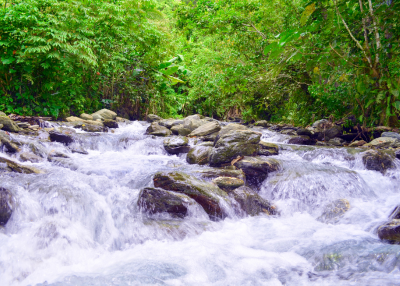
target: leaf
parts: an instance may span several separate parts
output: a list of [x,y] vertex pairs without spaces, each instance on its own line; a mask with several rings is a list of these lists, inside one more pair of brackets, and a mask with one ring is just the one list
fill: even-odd
[[14,57],[10,57],[8,58],[2,58],[2,63],[5,65],[13,63],[16,59]]
[[160,72],[164,74],[165,75],[169,76],[177,72],[179,68],[179,66],[173,66],[166,70],[161,70]]
[[277,47],[278,49],[278,44],[275,42],[267,46],[264,50],[264,54],[266,55],[270,52],[276,49]]
[[171,81],[171,85],[175,85],[179,83],[186,83],[178,78],[170,76],[167,76],[170,81]]
[[395,96],[396,98],[399,97],[399,90],[397,89],[390,89],[391,94]]
[[302,14],[300,21],[301,26],[304,26],[307,22],[308,19],[314,12],[316,10],[315,3],[313,3],[309,5],[305,8],[305,10]]
[[365,107],[366,108],[368,108],[371,104],[375,102],[375,100],[373,99],[369,101]]
[[393,105],[399,112],[400,110],[400,101],[397,101],[393,103]]

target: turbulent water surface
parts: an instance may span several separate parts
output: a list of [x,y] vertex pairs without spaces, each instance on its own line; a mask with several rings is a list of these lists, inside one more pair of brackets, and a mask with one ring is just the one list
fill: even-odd
[[[46,162],[31,165],[46,170],[46,174],[30,175],[14,173],[0,173],[0,184],[13,193],[16,208],[5,228],[0,229],[0,285],[224,285],[400,285],[400,246],[383,243],[377,238],[376,228],[386,221],[391,211],[400,203],[399,184],[399,167],[384,176],[378,172],[365,170],[361,160],[360,149],[310,147],[285,144],[286,136],[263,129],[262,140],[281,144],[280,156],[275,156],[281,163],[281,170],[268,176],[260,188],[259,194],[274,203],[281,212],[280,216],[237,217],[233,214],[222,222],[212,222],[201,208],[195,205],[189,207],[189,216],[183,220],[175,220],[165,216],[150,220],[137,210],[138,195],[141,188],[152,185],[152,176],[158,171],[181,171],[192,173],[205,167],[186,164],[185,154],[169,156],[163,148],[162,139],[144,135],[147,123],[133,122],[118,129],[113,133],[95,134],[79,133],[80,144],[89,151],[89,155],[71,153],[60,143],[42,143],[45,150],[66,152],[73,160],[67,168]],[[317,220],[326,205],[336,199],[348,199],[352,208],[335,224],[327,224]]]

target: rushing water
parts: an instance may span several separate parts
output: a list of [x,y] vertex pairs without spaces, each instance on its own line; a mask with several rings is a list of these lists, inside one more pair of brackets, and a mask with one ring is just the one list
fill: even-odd
[[[288,137],[271,131],[263,130],[263,140],[281,144],[280,156],[275,156],[281,163],[281,170],[268,176],[260,188],[259,193],[278,207],[281,213],[279,217],[260,216],[243,218],[233,215],[223,221],[212,222],[201,208],[194,204],[189,209],[189,216],[184,220],[173,220],[167,217],[151,220],[140,214],[136,205],[140,189],[152,185],[152,175],[161,170],[179,170],[193,174],[204,167],[186,164],[185,155],[167,155],[162,144],[163,139],[143,135],[148,124],[137,122],[118,128],[114,133],[97,134],[79,133],[79,143],[89,151],[89,155],[71,153],[60,143],[43,143],[43,152],[66,152],[72,159],[62,167],[46,162],[31,165],[46,170],[46,174],[30,175],[11,173],[0,173],[0,185],[13,192],[16,208],[6,227],[0,230],[0,285],[248,285],[400,285],[400,246],[383,243],[377,237],[376,228],[386,220],[393,208],[400,203],[399,185],[400,173],[398,168],[384,175],[364,169],[359,149],[298,146],[284,144]],[[337,224],[326,224],[317,220],[326,205],[334,200],[344,198],[350,202],[351,208]]]

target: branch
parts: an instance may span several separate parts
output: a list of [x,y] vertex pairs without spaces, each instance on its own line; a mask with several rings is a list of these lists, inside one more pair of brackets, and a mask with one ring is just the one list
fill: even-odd
[[371,0],[368,0],[369,6],[369,11],[371,15],[373,22],[373,24],[375,32],[375,36],[377,52],[376,53],[375,63],[376,65],[379,64],[379,51],[381,48],[380,36],[379,33],[377,25],[375,16],[373,10],[373,8]]
[[329,44],[330,48],[340,57],[343,59],[348,63],[355,67],[362,68],[362,67],[355,65],[347,60],[344,56],[340,55],[332,46],[329,42]]
[[264,34],[260,31],[251,23],[249,24],[242,24],[245,26],[254,28],[259,35],[265,40],[267,39],[265,35],[266,34]]
[[[368,50],[368,55],[369,53],[368,59],[369,57],[369,62],[372,62],[371,58],[370,47],[369,43],[367,30],[366,25],[366,20],[363,16],[362,21],[364,33],[365,44]],[[362,0],[359,0],[359,4],[361,13],[364,14],[364,12]]]

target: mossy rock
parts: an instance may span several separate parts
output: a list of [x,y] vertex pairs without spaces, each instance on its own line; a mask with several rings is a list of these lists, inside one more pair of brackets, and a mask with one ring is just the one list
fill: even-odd
[[191,132],[189,136],[191,137],[200,136],[206,136],[215,133],[219,132],[221,129],[221,127],[218,122],[214,121],[210,122],[209,122],[200,126]]
[[220,177],[233,177],[241,180],[245,182],[246,182],[246,177],[243,171],[241,170],[233,170],[225,169],[209,168],[211,169],[206,169],[198,171],[198,174],[203,178],[210,179],[214,179]]
[[220,188],[225,191],[231,191],[244,185],[246,183],[242,180],[234,177],[219,177],[213,180],[213,182]]
[[267,177],[269,173],[277,171],[280,169],[280,165],[278,161],[274,159],[270,158],[260,157],[245,157],[237,162],[233,163],[235,167],[242,170],[245,173],[249,183],[252,184],[257,185],[263,182]]
[[265,141],[260,141],[259,146],[260,147],[259,150],[258,154],[261,155],[267,156],[278,155],[279,153],[279,146],[275,144],[271,143],[263,142]]
[[164,140],[163,144],[166,151],[170,154],[174,154],[185,153],[189,152],[190,147],[188,143],[189,143],[188,138],[186,137],[172,137]]
[[378,228],[378,235],[381,240],[383,240],[387,241],[391,243],[395,243],[400,244],[400,219],[394,219],[387,223],[386,223]]
[[238,202],[242,209],[245,213],[251,216],[255,216],[260,214],[275,215],[279,214],[275,206],[274,206],[268,201],[264,199],[251,189],[245,186],[241,186],[243,187],[236,188],[228,193]]
[[147,129],[145,134],[150,135],[161,137],[165,137],[170,136],[172,132],[167,128],[160,125],[156,122],[153,122]]
[[6,131],[13,132],[19,132],[21,130],[16,123],[7,116],[0,116],[0,124],[4,125],[3,126],[2,129]]
[[185,129],[183,124],[178,124],[180,125],[176,125],[171,128],[172,133],[175,135],[186,136],[190,134],[191,132],[191,130],[186,128]]
[[161,120],[162,120],[162,118],[156,115],[152,114],[148,114],[146,117],[146,121],[150,123],[155,122]]
[[7,164],[7,168],[11,171],[19,173],[28,174],[39,174],[44,172],[36,168],[30,166],[26,166],[13,161],[5,158],[4,157],[0,157],[0,163],[4,163]]
[[394,163],[393,162],[393,157],[381,151],[375,150],[369,150],[363,155],[362,159],[366,169],[380,172],[384,175],[388,169],[391,169],[395,167]]
[[208,146],[204,146],[198,145],[191,148],[188,153],[186,159],[189,164],[193,164],[204,165],[209,163],[209,156],[212,150],[212,147]]

